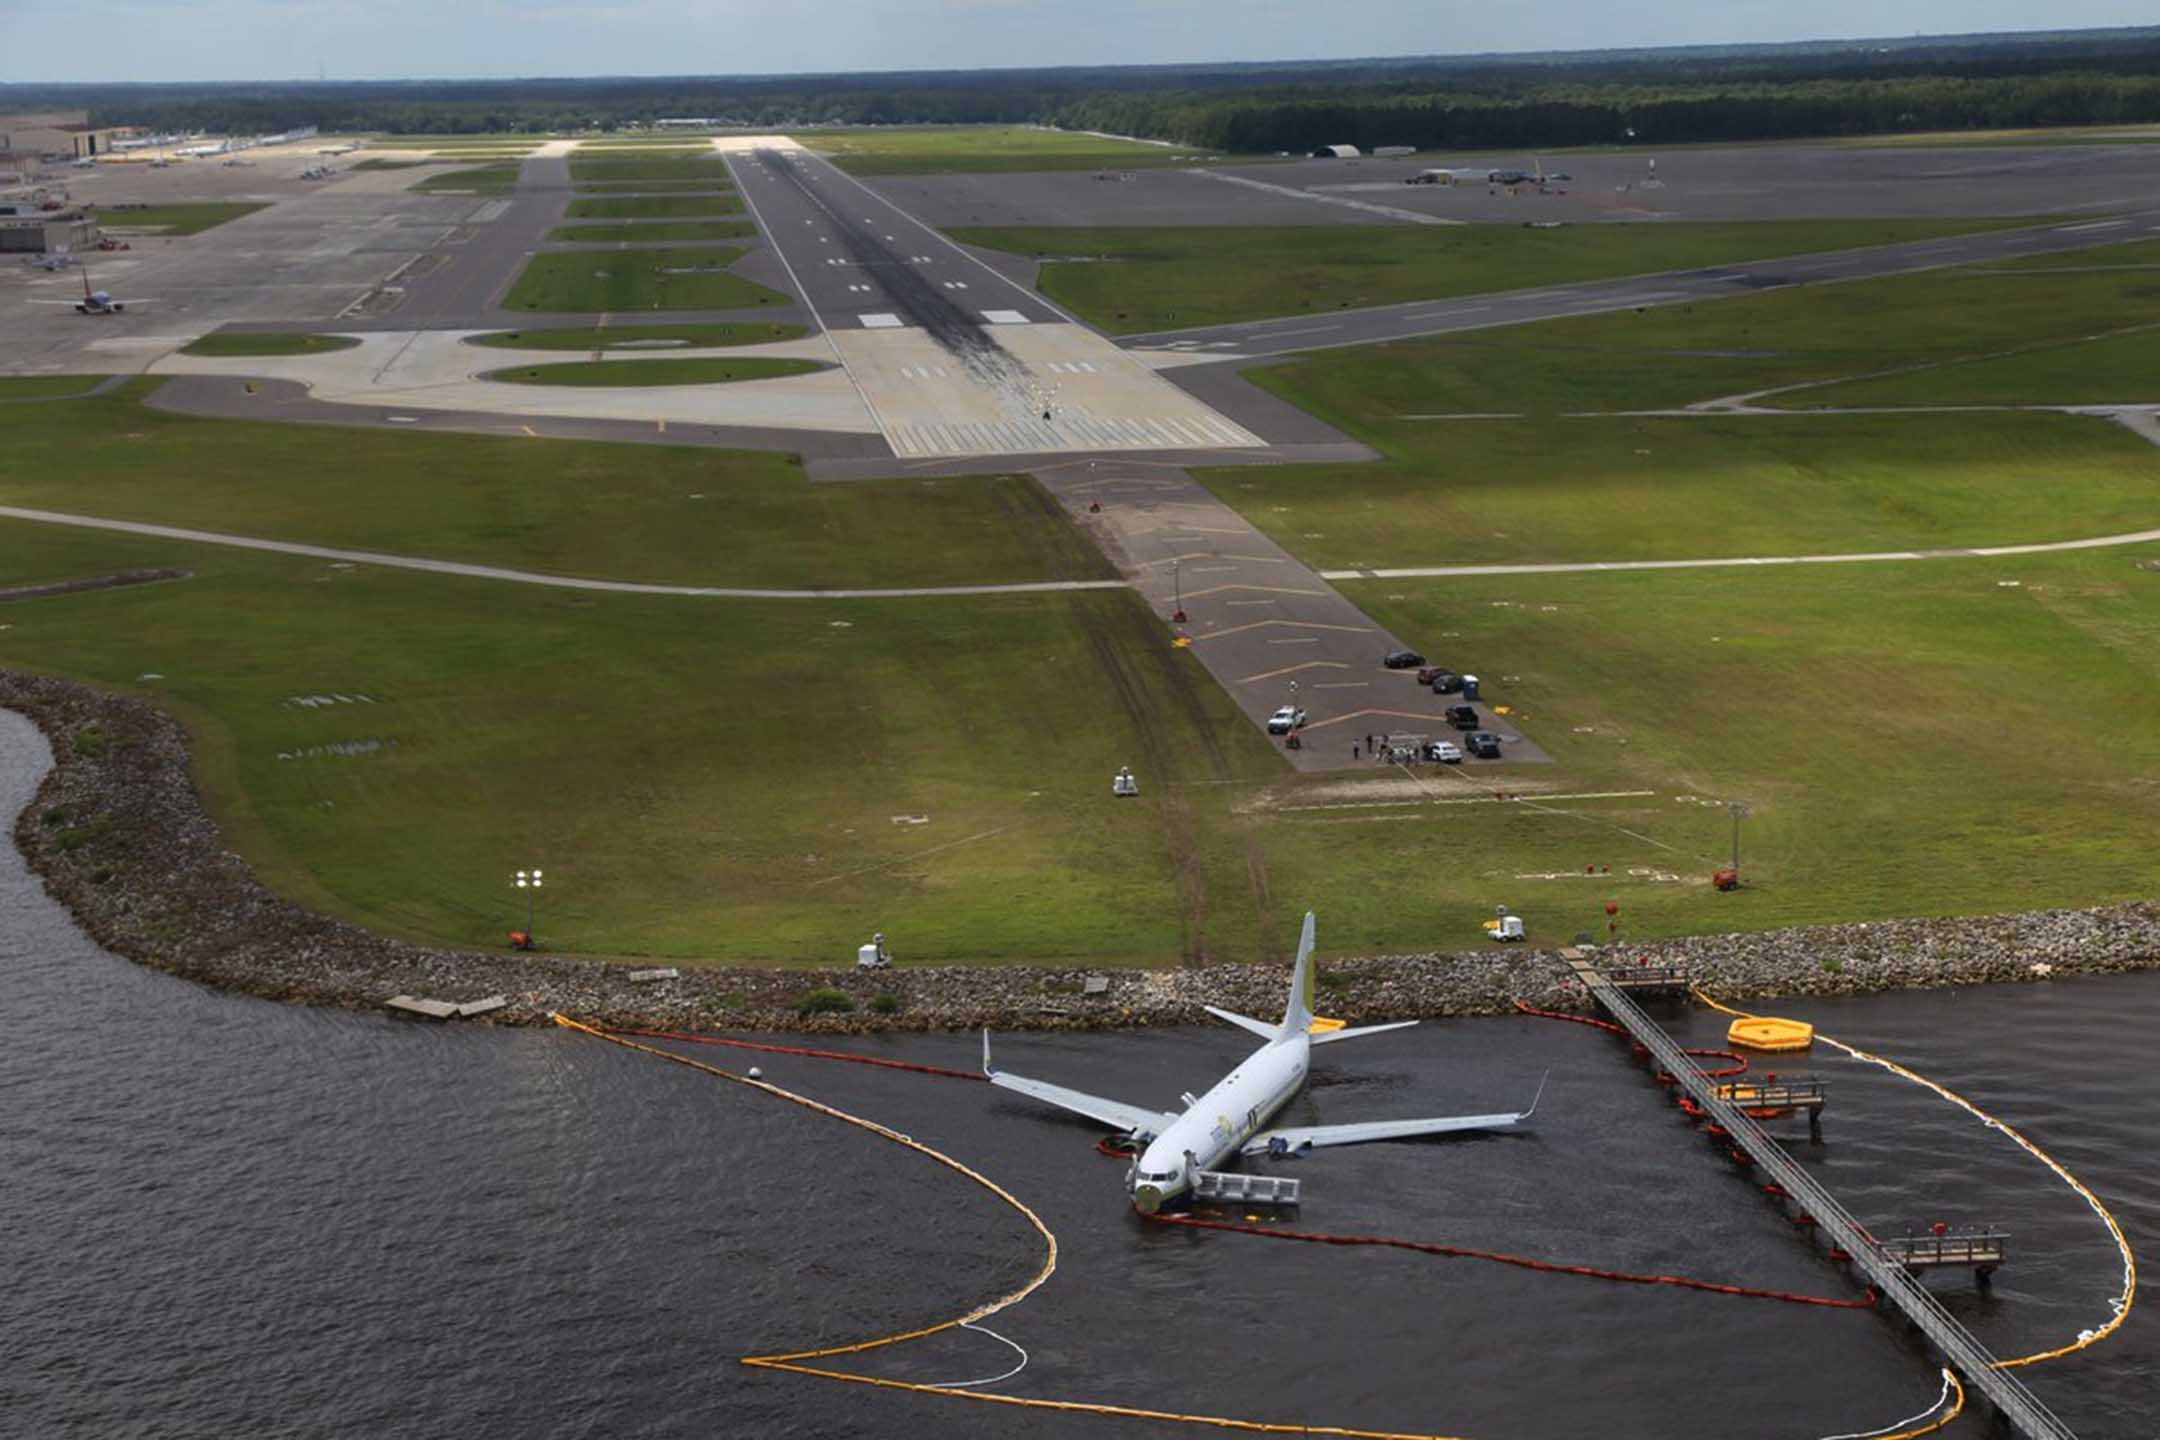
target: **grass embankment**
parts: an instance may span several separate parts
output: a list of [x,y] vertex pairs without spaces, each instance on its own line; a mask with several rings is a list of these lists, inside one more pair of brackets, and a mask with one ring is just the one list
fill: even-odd
[[409,160],[392,160],[380,158],[370,158],[351,164],[349,168],[354,172],[391,171],[425,167],[437,163],[431,159]]
[[267,203],[223,202],[205,202],[165,205],[123,205],[97,208],[100,222],[111,229],[153,229],[165,236],[186,236],[198,234],[266,208]]
[[654,358],[559,363],[486,372],[481,379],[517,384],[588,387],[642,387],[722,384],[780,378],[815,372],[830,367],[811,360],[764,358]]
[[858,129],[831,129],[796,133],[793,138],[854,175],[876,175],[1089,169],[1123,169],[1189,163],[1206,156],[1185,145],[1169,146],[1022,126],[900,127],[877,126]]
[[744,221],[661,221],[627,224],[599,224],[564,226],[549,232],[548,241],[556,243],[613,243],[708,242],[749,238],[756,233],[754,223]]
[[[229,838],[271,883],[299,900],[399,935],[492,947],[522,914],[509,870],[539,862],[550,871],[536,929],[552,948],[674,958],[837,964],[880,928],[908,960],[1171,959],[1214,938],[1233,950],[1254,946],[1260,929],[1244,852],[1220,830],[1199,835],[1188,798],[1274,766],[1264,742],[1128,593],[864,602],[729,602],[570,594],[0,522],[0,571],[33,553],[83,574],[178,561],[197,573],[186,586],[65,597],[9,609],[0,663],[56,670],[150,696],[180,713],[196,740],[197,776]],[[912,542],[850,526],[817,539],[833,563]],[[1140,803],[1112,800],[1106,777],[1127,762],[1141,768],[1152,794]],[[516,499],[557,487],[526,442]],[[755,547],[769,532],[739,515],[708,543]],[[303,708],[294,696],[367,695],[367,702]],[[341,755],[324,747],[373,740],[381,749]],[[937,536],[957,556],[967,539]]]
[[1033,483],[1023,479],[896,481],[843,486],[811,486],[791,456],[691,448],[442,435],[193,418],[142,406],[138,398],[158,383],[138,381],[120,391],[66,406],[0,406],[0,441],[16,461],[0,473],[0,503],[567,574],[684,583],[780,587],[951,584],[1104,577],[1106,563]]
[[1107,332],[1125,334],[1443,298],[1953,235],[2029,221],[1932,219],[1594,224],[1539,230],[1514,225],[1222,227],[958,227],[949,232],[959,241],[1043,259],[1040,290]]
[[281,333],[219,332],[200,337],[182,348],[180,353],[197,356],[221,357],[300,356],[324,353],[357,347],[361,341],[349,336]]
[[781,324],[715,323],[682,325],[571,327],[509,331],[468,337],[467,343],[495,348],[522,350],[591,351],[625,347],[656,348],[651,342],[669,342],[669,348],[708,347],[751,345],[803,338],[809,331],[801,325]]
[[744,205],[739,197],[731,193],[649,196],[617,196],[573,200],[565,213],[568,219],[650,220],[691,218],[741,213]]
[[506,309],[567,313],[669,310],[722,310],[788,303],[787,296],[730,274],[727,268],[744,254],[742,247],[710,247],[537,254],[527,264],[503,303]]
[[451,191],[490,194],[506,193],[515,188],[520,172],[519,164],[487,164],[478,168],[450,171],[428,176],[409,188],[421,192]]

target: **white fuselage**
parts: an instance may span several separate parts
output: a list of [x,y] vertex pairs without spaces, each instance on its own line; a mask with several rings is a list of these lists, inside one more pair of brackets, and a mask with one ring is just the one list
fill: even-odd
[[1132,1169],[1131,1186],[1134,1207],[1149,1214],[1192,1187],[1196,1170],[1212,1169],[1263,1128],[1304,1085],[1309,1067],[1310,1037],[1303,1031],[1264,1044],[1197,1100],[1147,1146]]

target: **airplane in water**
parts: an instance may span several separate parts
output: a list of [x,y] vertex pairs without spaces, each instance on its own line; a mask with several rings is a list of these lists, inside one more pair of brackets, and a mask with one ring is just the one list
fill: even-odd
[[1539,1097],[1523,1112],[1267,1128],[1274,1116],[1305,1087],[1312,1047],[1413,1026],[1416,1020],[1314,1032],[1313,985],[1314,915],[1307,913],[1284,1014],[1275,1024],[1208,1005],[1213,1016],[1263,1037],[1265,1043],[1201,1096],[1184,1095],[1184,1111],[1154,1110],[999,1070],[991,1062],[989,1030],[983,1032],[983,1070],[993,1084],[1120,1129],[1143,1149],[1128,1172],[1127,1183],[1135,1209],[1150,1214],[1199,1188],[1202,1178],[1233,1154],[1291,1156],[1322,1147],[1458,1132],[1509,1129],[1531,1119]]

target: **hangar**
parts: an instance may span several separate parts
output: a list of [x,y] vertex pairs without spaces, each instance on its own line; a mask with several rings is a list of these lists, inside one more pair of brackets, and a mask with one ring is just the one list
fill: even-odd
[[0,253],[41,253],[88,249],[96,244],[100,234],[95,218],[82,207],[68,202],[64,191],[28,186],[0,190]]
[[1330,144],[1316,147],[1311,153],[1311,158],[1329,158],[1350,159],[1361,158],[1361,152],[1357,146],[1348,144]]
[[0,162],[9,162],[6,168],[27,170],[40,160],[50,157],[72,160],[98,157],[111,152],[121,128],[92,126],[87,110],[55,112],[0,114]]

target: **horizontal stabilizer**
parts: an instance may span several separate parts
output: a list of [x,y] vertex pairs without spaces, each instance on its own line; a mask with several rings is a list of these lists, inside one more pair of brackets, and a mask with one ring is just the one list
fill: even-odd
[[1265,1022],[1210,1005],[1202,1007],[1211,1015],[1271,1041],[1278,1035],[1280,1027],[1276,1024]]
[[1413,1020],[1339,1029],[1315,1033],[1311,1036],[1313,1045],[1327,1044],[1415,1026],[1420,1022]]

